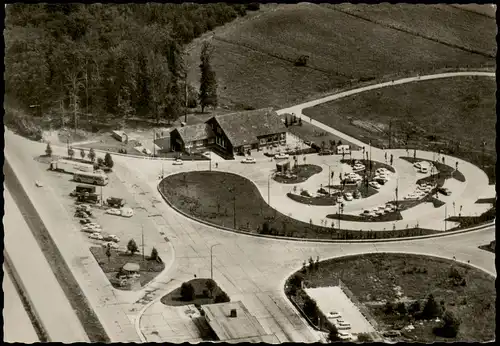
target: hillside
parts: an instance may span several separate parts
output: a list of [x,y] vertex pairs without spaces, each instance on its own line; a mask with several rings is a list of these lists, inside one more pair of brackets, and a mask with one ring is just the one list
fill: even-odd
[[[223,27],[215,29],[211,39],[215,49],[213,63],[218,79],[220,104],[241,105],[257,108],[267,106],[281,107],[299,102],[304,99],[336,88],[349,87],[351,83],[421,73],[431,73],[441,69],[494,66],[496,60],[488,55],[495,49],[495,21],[488,17],[449,6],[414,6],[408,9],[399,6],[385,8],[385,17],[379,20],[391,21],[391,26],[383,25],[345,13],[353,10],[344,8],[340,11],[331,5],[296,4],[292,5],[276,5],[269,9],[263,6],[260,14],[252,19],[232,22],[230,29]],[[192,83],[198,83],[198,49],[193,48],[188,59],[190,66],[189,78]],[[350,6],[356,7],[357,13],[367,17],[375,17],[373,8]],[[296,67],[293,62],[301,55],[309,55],[307,67]],[[426,25],[415,25],[415,21],[419,16],[425,19]],[[473,53],[458,47],[460,44],[482,53]],[[409,28],[419,32],[411,33],[393,27]],[[431,37],[430,29],[443,42]],[[447,21],[440,20],[446,15]]]

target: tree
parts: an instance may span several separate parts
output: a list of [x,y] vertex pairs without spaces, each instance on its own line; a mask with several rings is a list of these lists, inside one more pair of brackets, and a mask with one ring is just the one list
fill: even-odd
[[94,162],[96,157],[96,156],[95,152],[93,148],[91,148],[88,154],[88,158],[92,161],[90,162]]
[[407,311],[406,307],[404,302],[399,302],[396,306],[396,311],[401,314],[405,314]]
[[210,294],[210,297],[212,297],[213,293],[214,288],[215,290],[216,285],[214,281],[215,280],[210,279],[206,281],[206,287]]
[[152,260],[157,261],[158,259],[159,258],[157,249],[154,246],[151,251],[150,258]]
[[373,340],[369,333],[361,333],[357,335],[357,341],[360,342],[373,342]]
[[200,87],[199,94],[199,99],[201,107],[203,113],[207,106],[211,106],[216,107],[218,102],[217,99],[217,83],[215,73],[212,69],[210,62],[211,59],[212,47],[209,42],[205,41],[202,46],[200,57],[201,63],[199,66],[201,71]]
[[288,119],[288,118],[285,114],[285,126],[288,127],[289,126]]
[[307,299],[305,299],[304,306],[303,305],[304,312],[313,322],[316,320],[318,315],[317,310],[317,304],[315,300],[307,296]]
[[228,295],[223,291],[216,295],[216,296],[214,300],[214,303],[219,303],[230,302],[230,299]]
[[110,262],[111,252],[111,248],[108,244],[106,247],[106,251],[105,253],[108,258],[108,263]]
[[302,287],[302,283],[304,279],[304,276],[300,273],[295,273],[291,278],[289,284],[290,282],[290,286],[295,288],[298,289]]
[[134,239],[130,239],[127,245],[127,249],[130,253],[132,255],[137,252],[139,251],[138,247]]
[[342,145],[342,141],[340,140],[338,140],[337,145],[338,146]]
[[114,164],[113,160],[110,154],[111,153],[106,153],[104,159],[104,165],[110,168],[112,168]]
[[432,294],[429,294],[427,301],[422,312],[422,317],[425,319],[431,319],[437,317],[441,315],[441,309],[439,305],[435,300]]
[[53,156],[52,155],[52,151],[53,153],[50,143],[47,143],[47,145],[45,151],[46,155],[49,157]]
[[71,160],[72,159],[74,155],[74,151],[72,147],[69,147],[68,150],[68,156]]
[[99,166],[103,166],[104,164],[104,160],[100,157],[98,158],[97,159],[97,165]]
[[80,155],[83,161],[84,157],[85,159],[86,154],[84,150],[82,148],[80,151]]
[[409,307],[408,310],[411,314],[414,314],[419,313],[421,308],[420,303],[417,299],[416,301],[412,302]]
[[184,282],[183,284],[182,282],[180,293],[182,302],[183,301],[190,301],[194,300],[195,296],[195,290],[192,284]]
[[443,322],[442,326],[434,329],[434,333],[437,335],[449,338],[453,338],[457,336],[461,322],[456,315],[451,312],[447,310],[442,317]]
[[302,126],[302,118],[299,118],[298,124],[300,125],[298,126]]

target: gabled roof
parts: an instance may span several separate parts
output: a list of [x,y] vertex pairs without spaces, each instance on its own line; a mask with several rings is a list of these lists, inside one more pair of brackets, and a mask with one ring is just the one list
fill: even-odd
[[195,141],[207,139],[214,136],[213,132],[211,128],[208,124],[204,123],[198,123],[200,124],[189,125],[182,127],[177,127],[176,129],[181,137],[185,143]]
[[281,119],[271,108],[265,108],[263,109],[218,115],[214,117],[234,147],[255,143],[258,141],[258,137],[278,133],[286,132],[286,128]]

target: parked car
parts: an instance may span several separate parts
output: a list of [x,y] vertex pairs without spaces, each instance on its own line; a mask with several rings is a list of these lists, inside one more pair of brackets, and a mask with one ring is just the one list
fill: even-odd
[[383,177],[377,176],[376,176],[372,179],[376,182],[381,185],[385,185],[385,184],[388,180],[388,179]]
[[339,330],[350,330],[351,328],[351,326],[349,325],[343,325],[337,324],[336,328]]
[[202,154],[202,155],[210,159],[211,159],[211,152],[209,151],[205,152]]
[[279,153],[275,155],[275,159],[288,159],[289,157],[289,155],[285,153]]
[[35,181],[36,188],[37,187],[43,187],[43,183],[37,180],[38,181]]
[[376,189],[380,189],[381,187],[381,186],[378,182],[374,181],[370,181],[372,182],[369,182],[369,186],[370,186]]
[[323,149],[325,150],[319,150],[321,151],[317,154],[320,155],[333,155],[333,151],[332,151],[328,149]]
[[305,143],[303,144],[310,146],[312,145],[312,142],[308,140],[307,140],[303,142]]
[[424,166],[421,166],[419,170],[420,173],[427,174],[429,170],[428,171],[428,167]]
[[365,170],[366,166],[365,168],[365,165],[361,164],[355,164],[353,167],[353,171],[358,171]]
[[86,218],[90,216],[92,216],[92,212],[91,211],[87,211],[77,210],[74,215],[75,217],[82,218]]
[[147,149],[148,148],[143,148],[142,152],[147,155],[151,155],[152,154],[151,150]]
[[331,311],[330,313],[329,311],[327,318],[332,319],[336,319],[341,318],[341,317],[340,313],[339,313],[335,311]]
[[132,217],[134,214],[133,209],[125,207],[120,209],[120,215],[123,217]]
[[120,215],[121,213],[119,209],[114,208],[110,208],[106,210],[107,215],[108,214],[115,215]]
[[438,192],[439,192],[447,196],[450,196],[452,193],[453,192],[449,189],[444,187],[440,187],[439,189],[438,187]]
[[353,200],[353,196],[352,193],[346,192],[344,195],[345,200],[347,201],[351,201]]
[[110,247],[112,249],[118,249],[119,247],[119,245],[113,242],[106,242],[101,245],[105,248]]
[[82,227],[82,231],[86,231],[101,232],[102,230],[102,228],[101,227],[97,225],[98,226],[94,225],[84,225],[86,226]]
[[83,225],[91,223],[93,221],[89,218],[83,218],[81,219],[80,220],[80,224],[85,224]]
[[248,164],[255,164],[256,162],[255,158],[249,157],[244,158],[241,162],[241,163]]
[[420,169],[422,166],[422,162],[416,162],[415,164],[414,162],[414,167],[418,169]]
[[338,337],[342,340],[348,341],[352,340],[352,335],[350,333],[339,331],[337,335],[338,335]]
[[99,240],[103,240],[103,236],[99,233],[95,232],[97,233],[93,233],[89,235],[89,238],[92,239]]
[[182,159],[178,158],[173,161],[173,165],[183,165],[183,163]]
[[105,235],[104,237],[103,235],[103,240],[117,243],[120,241],[120,238],[115,235]]
[[384,337],[397,337],[401,335],[402,334],[398,331],[394,330],[388,330],[390,331],[385,331],[383,334]]
[[90,205],[84,204],[79,204],[81,205],[77,205],[76,208],[77,211],[81,211],[88,212],[92,210],[90,209],[92,209]]

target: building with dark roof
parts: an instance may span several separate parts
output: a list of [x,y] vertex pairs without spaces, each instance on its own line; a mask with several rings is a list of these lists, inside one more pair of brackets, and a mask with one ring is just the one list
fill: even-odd
[[202,305],[201,308],[207,322],[214,332],[219,340],[226,343],[254,342],[273,343],[279,343],[279,339],[273,334],[266,332],[255,316],[251,315],[241,301],[234,302]]
[[201,151],[205,149],[210,148],[215,150],[226,156],[232,156],[236,153],[243,153],[248,150],[275,144],[286,144],[286,128],[281,119],[271,108],[218,115],[212,117],[204,123],[185,126],[174,129],[170,134],[171,148],[175,151],[185,151],[190,152]]

